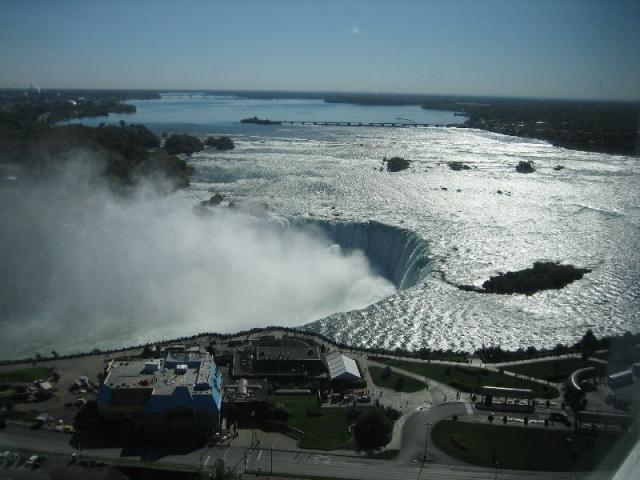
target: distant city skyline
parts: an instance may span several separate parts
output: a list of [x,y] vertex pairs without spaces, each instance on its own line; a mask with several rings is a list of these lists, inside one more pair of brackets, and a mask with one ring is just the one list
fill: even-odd
[[75,0],[21,2],[5,0],[0,5],[0,88],[27,88],[34,82],[43,89],[66,88],[188,90],[238,90],[347,92],[632,100],[640,100],[640,2],[631,0],[610,2],[591,0],[539,1],[497,0],[475,1],[331,1],[315,2],[282,0],[270,2],[251,0],[230,2],[184,1],[88,2]]

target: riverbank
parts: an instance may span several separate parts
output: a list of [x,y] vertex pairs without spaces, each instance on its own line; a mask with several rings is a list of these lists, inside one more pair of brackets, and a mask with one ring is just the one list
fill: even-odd
[[[79,351],[75,353],[61,355],[55,352],[16,359],[0,359],[0,367],[28,363],[40,363],[50,361],[108,354],[119,354],[124,355],[139,352],[154,345],[167,345],[177,343],[196,343],[204,346],[215,340],[238,340],[276,333],[302,335],[328,347],[356,353],[379,355],[386,355],[411,359],[436,360],[465,364],[475,359],[488,364],[520,361],[549,357],[558,357],[569,354],[580,354],[585,348],[583,339],[571,346],[559,344],[551,349],[539,349],[533,346],[512,351],[503,350],[498,346],[483,347],[474,351],[435,350],[423,348],[415,351],[404,349],[365,348],[337,342],[326,336],[303,328],[279,327],[272,326],[261,328],[254,328],[227,334],[204,332],[194,335],[169,339],[164,339],[144,344],[131,345],[110,349],[94,349],[90,351]],[[628,332],[623,335],[595,338],[595,343],[586,346],[590,353],[594,351],[611,350],[617,359],[624,357],[628,362],[638,361],[640,356],[640,333],[634,334]],[[632,351],[631,355],[623,355],[628,351]],[[584,337],[591,338],[588,333]]]

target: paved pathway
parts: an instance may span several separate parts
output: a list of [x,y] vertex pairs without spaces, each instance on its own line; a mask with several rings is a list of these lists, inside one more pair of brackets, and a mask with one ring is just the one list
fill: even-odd
[[[515,377],[540,384],[552,386],[558,390],[559,395],[552,400],[556,401],[562,397],[562,384],[551,382],[534,377],[528,376],[505,370],[501,372],[506,375]],[[428,378],[429,389],[433,385],[442,392],[441,397],[442,401],[440,403],[444,402],[445,394],[448,401],[457,401],[456,394],[458,390]],[[440,361],[433,360],[429,361],[410,358],[396,357],[384,355],[377,355],[380,357],[396,359],[401,359],[408,361],[419,363],[431,363],[458,366],[470,366],[467,363]],[[395,372],[415,378],[424,382],[427,378],[405,370],[395,367],[390,367]],[[488,365],[481,362],[477,365],[472,363],[473,368],[482,368],[499,373],[501,367],[495,366],[498,364]],[[387,366],[384,364],[365,359],[364,361],[380,366]],[[531,363],[529,362],[521,362],[524,363]]]
[[[389,367],[392,371],[415,379],[427,384],[428,388],[413,393],[400,392],[387,388],[375,385],[368,370],[368,366],[377,366],[383,368],[387,365],[369,360],[365,357],[360,357],[358,360],[365,374],[365,379],[374,403],[377,399],[382,405],[391,407],[403,413],[411,412],[418,408],[423,408],[443,403],[446,401],[456,401],[457,390],[449,386],[433,380],[427,379],[423,376],[394,367]],[[469,394],[462,394],[466,398]]]

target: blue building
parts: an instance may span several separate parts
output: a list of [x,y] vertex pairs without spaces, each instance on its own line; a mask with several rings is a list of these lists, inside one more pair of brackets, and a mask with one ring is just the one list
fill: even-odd
[[150,432],[173,431],[188,432],[208,435],[219,430],[220,426],[221,396],[222,383],[220,374],[212,356],[204,352],[178,352],[168,351],[166,358],[147,361],[111,362],[107,368],[105,377],[98,393],[98,411],[105,418],[130,422],[132,426]]

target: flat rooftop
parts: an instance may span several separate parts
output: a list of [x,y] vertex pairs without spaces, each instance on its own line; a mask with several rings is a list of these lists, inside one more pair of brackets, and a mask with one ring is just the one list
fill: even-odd
[[190,363],[194,362],[207,361],[210,356],[206,353],[197,351],[171,351],[167,353],[166,362],[170,364],[175,363]]
[[[145,361],[114,362],[104,384],[115,389],[153,389],[153,394],[170,395],[177,386],[187,386],[193,394],[205,394],[210,392],[210,386],[204,386],[208,379],[211,368],[210,364],[204,363],[198,368],[187,368],[185,373],[177,373],[176,368],[164,368],[165,360],[160,360],[160,367],[155,372],[144,373]],[[205,388],[196,388],[197,384]]]
[[318,348],[314,346],[302,347],[291,347],[287,346],[281,347],[270,346],[268,347],[260,346],[256,348],[256,356],[255,360],[261,361],[266,360],[292,360],[296,361],[311,360],[320,360],[320,353]]

